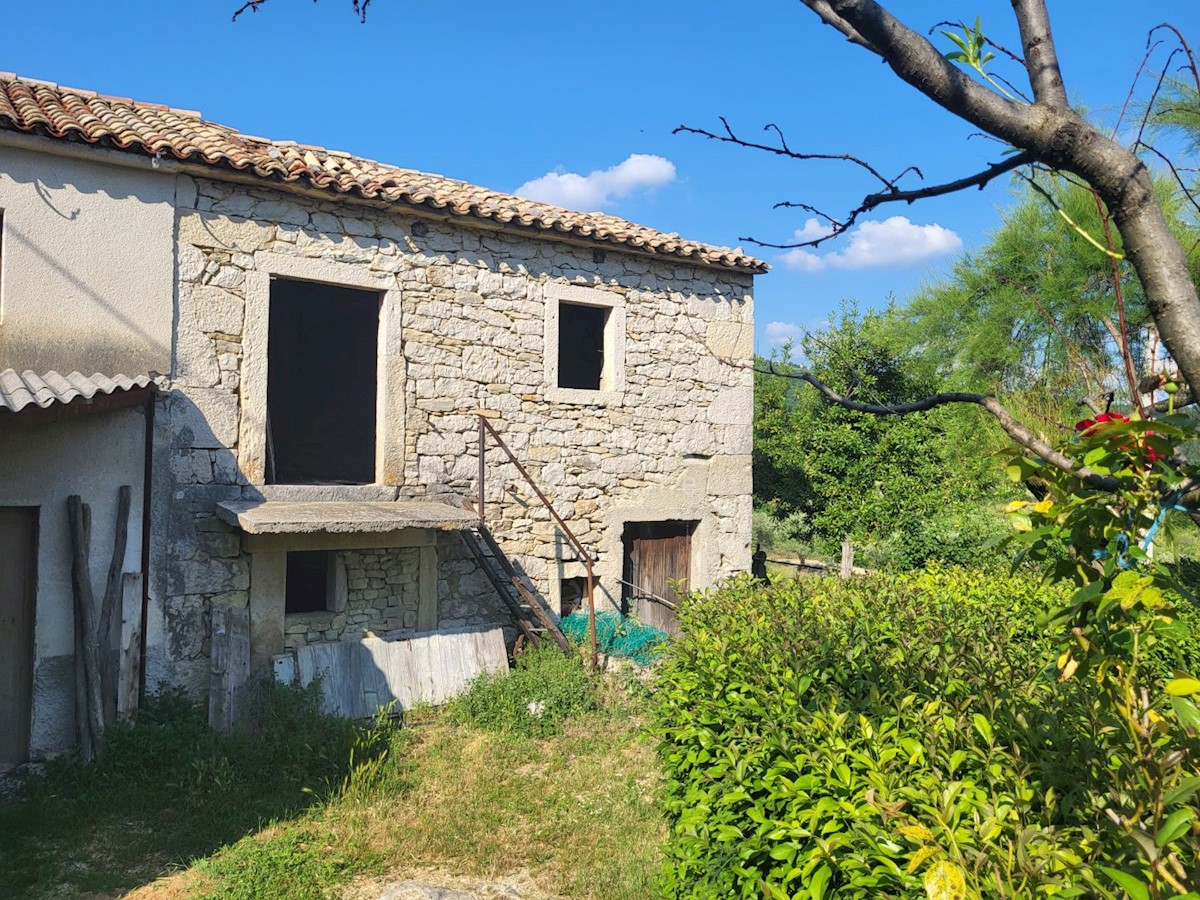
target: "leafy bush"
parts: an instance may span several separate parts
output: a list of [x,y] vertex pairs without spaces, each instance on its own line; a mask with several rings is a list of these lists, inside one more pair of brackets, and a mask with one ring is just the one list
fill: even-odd
[[671,829],[665,864],[665,894],[674,898],[915,898],[948,883],[949,896],[1121,896],[1114,883],[1137,859],[1131,840],[1104,812],[1133,790],[1121,761],[1124,737],[1096,703],[1093,683],[1078,679],[1059,686],[1049,674],[1056,655],[1056,636],[1039,627],[1037,619],[1070,593],[1025,580],[933,567],[923,572],[855,580],[810,579],[757,590],[748,580],[690,600],[682,612],[683,636],[673,643],[658,679],[656,728],[668,780],[664,798]]
[[571,716],[595,709],[598,705],[598,692],[595,679],[588,675],[579,656],[563,654],[557,647],[548,644],[539,648],[527,650],[519,655],[514,670],[493,675],[484,674],[475,679],[466,692],[450,703],[450,715],[454,722],[531,737],[546,737],[557,733],[563,721]]

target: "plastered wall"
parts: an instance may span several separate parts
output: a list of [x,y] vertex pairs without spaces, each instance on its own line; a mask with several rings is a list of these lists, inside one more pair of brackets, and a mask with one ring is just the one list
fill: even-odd
[[173,210],[176,176],[154,170],[147,158],[139,168],[101,163],[106,151],[95,151],[96,161],[55,155],[0,142],[0,210],[3,214],[3,255],[0,273],[0,369],[94,373],[135,375],[170,370],[173,314]]

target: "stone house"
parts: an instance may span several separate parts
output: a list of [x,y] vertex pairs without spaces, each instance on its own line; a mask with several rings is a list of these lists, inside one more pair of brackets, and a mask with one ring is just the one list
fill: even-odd
[[[324,149],[244,135],[185,111],[0,74],[0,372],[0,452],[0,644],[11,689],[0,695],[0,730],[20,731],[6,761],[42,756],[72,745],[75,639],[65,497],[77,493],[92,506],[92,584],[103,585],[117,528],[117,487],[133,489],[122,571],[142,573],[141,686],[181,685],[200,695],[209,685],[209,617],[214,604],[248,609],[253,667],[306,643],[501,624],[513,635],[513,616],[459,536],[476,524],[479,417],[483,414],[596,561],[597,604],[618,607],[679,580],[696,589],[748,568],[751,506],[752,278],[766,267],[741,251],[707,246],[601,214],[573,212]],[[491,445],[482,487],[490,531],[552,612],[567,611],[578,602],[583,563],[503,450]]]

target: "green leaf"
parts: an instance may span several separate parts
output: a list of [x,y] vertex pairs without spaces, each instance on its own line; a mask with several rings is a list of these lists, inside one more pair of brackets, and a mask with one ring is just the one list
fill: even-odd
[[1200,731],[1200,710],[1191,699],[1183,697],[1171,697],[1171,705],[1178,719],[1185,728]]
[[810,893],[813,900],[823,900],[826,889],[832,877],[833,872],[828,864],[822,864],[812,875],[809,879],[806,885]]
[[986,717],[977,712],[973,717],[973,724],[976,731],[990,744],[993,740],[993,733],[991,724]]
[[1164,805],[1169,808],[1177,804],[1188,800],[1200,790],[1200,776],[1194,776],[1188,778],[1183,781],[1174,789],[1166,794],[1164,798]]
[[1150,900],[1150,894],[1146,885],[1133,875],[1109,867],[1099,866],[1100,870],[1125,890],[1131,900]]
[[1156,844],[1159,848],[1165,848],[1168,844],[1177,839],[1190,830],[1191,823],[1195,816],[1194,812],[1189,806],[1175,811],[1169,815],[1154,837]]
[[1168,694],[1177,697],[1185,697],[1200,693],[1200,680],[1193,677],[1180,677],[1167,682],[1165,689]]

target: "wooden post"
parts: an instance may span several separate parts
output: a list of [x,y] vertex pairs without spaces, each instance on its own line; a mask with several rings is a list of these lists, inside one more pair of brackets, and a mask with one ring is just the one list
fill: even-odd
[[75,620],[76,723],[80,754],[85,763],[93,761],[97,754],[103,722],[103,708],[100,684],[94,610],[94,599],[90,574],[91,516],[90,506],[82,501],[79,495],[70,495],[67,500],[72,558],[71,570]]
[[848,536],[843,540],[840,573],[840,577],[844,580],[850,578],[853,572],[854,554],[854,548]]
[[121,633],[116,703],[117,718],[121,721],[127,720],[139,704],[139,689],[141,662],[142,573],[125,573],[122,580]]
[[228,731],[236,720],[238,693],[250,676],[249,610],[244,607],[235,608],[215,603],[211,610],[212,629],[211,634],[211,669],[209,707],[209,725],[221,731]]
[[131,486],[124,485],[119,488],[113,550],[104,593],[101,600],[96,627],[96,639],[98,646],[98,677],[104,712],[104,725],[108,722],[109,715],[115,711],[117,703],[117,671],[113,664],[112,625],[114,614],[122,597],[123,584],[122,573],[127,546],[129,517],[131,505]]

